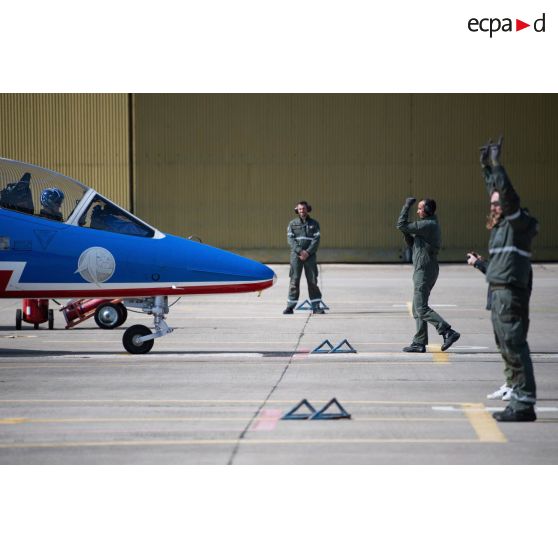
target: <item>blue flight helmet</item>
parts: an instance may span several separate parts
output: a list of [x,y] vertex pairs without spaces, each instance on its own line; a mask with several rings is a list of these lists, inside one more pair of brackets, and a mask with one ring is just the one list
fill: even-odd
[[59,189],[55,187],[51,187],[43,190],[40,197],[40,201],[42,206],[49,211],[56,214],[60,214],[60,207],[64,199],[64,193]]

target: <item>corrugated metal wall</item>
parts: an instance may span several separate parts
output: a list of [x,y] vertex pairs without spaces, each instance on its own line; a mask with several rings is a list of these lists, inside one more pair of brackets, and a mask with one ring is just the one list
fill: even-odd
[[96,189],[126,208],[130,207],[130,167],[129,96],[125,94],[0,94],[0,156],[24,161],[46,167],[76,179]]
[[505,162],[524,203],[541,222],[541,233],[536,242],[535,255],[540,259],[558,259],[558,224],[554,216],[558,200],[554,177],[558,175],[558,95],[321,94],[143,94],[135,95],[135,139],[136,213],[164,230],[185,236],[196,234],[205,242],[268,261],[286,261],[288,255],[285,232],[295,202],[304,198],[311,202],[322,227],[321,261],[399,261],[404,244],[394,225],[405,197],[435,197],[445,237],[441,260],[462,262],[465,250],[485,250],[488,235],[484,227],[488,205],[478,163],[478,146],[501,132],[506,135]]

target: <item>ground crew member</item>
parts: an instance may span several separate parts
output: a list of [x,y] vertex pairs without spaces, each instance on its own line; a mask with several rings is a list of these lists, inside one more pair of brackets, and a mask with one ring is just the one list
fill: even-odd
[[292,314],[299,298],[300,290],[300,282],[303,268],[307,279],[310,302],[314,314],[325,314],[321,306],[322,296],[317,284],[318,272],[316,253],[320,242],[320,227],[317,221],[309,217],[312,207],[305,201],[300,201],[294,209],[298,216],[289,223],[287,230],[287,239],[291,249],[290,260],[290,281],[287,306],[282,314]]
[[[505,363],[504,371],[505,381],[503,385],[485,397],[490,400],[495,400],[510,401],[512,390],[513,372],[509,366]],[[481,256],[475,252],[471,252],[467,254],[467,263],[480,271],[486,275],[487,267],[487,261]],[[494,224],[501,214],[501,210],[500,206],[492,206],[487,225],[488,230],[492,230]],[[491,310],[491,290],[489,286],[487,296],[486,310]],[[498,338],[495,336],[496,345],[500,352],[500,348]]]
[[428,306],[430,293],[436,282],[439,272],[437,257],[441,244],[441,231],[436,215],[436,202],[432,199],[426,198],[419,202],[417,213],[420,220],[410,223],[408,219],[408,214],[412,205],[416,202],[416,198],[408,197],[402,209],[396,226],[404,235],[407,243],[412,246],[412,258],[414,267],[413,280],[414,288],[412,312],[416,322],[416,333],[411,344],[402,350],[406,352],[425,353],[428,342],[428,323],[432,324],[443,338],[441,350],[445,351],[460,338],[460,334],[456,331],[438,314]]
[[511,399],[507,407],[502,411],[492,413],[497,421],[512,422],[535,421],[536,386],[527,338],[529,323],[529,303],[532,284],[532,269],[530,261],[532,240],[538,232],[538,222],[520,207],[520,198],[514,189],[504,168],[499,162],[502,148],[502,137],[497,144],[489,143],[481,148],[481,164],[484,174],[485,183],[490,196],[491,209],[496,217],[489,241],[489,258],[486,275],[491,291],[491,316],[495,337],[506,366],[512,371],[512,388]]

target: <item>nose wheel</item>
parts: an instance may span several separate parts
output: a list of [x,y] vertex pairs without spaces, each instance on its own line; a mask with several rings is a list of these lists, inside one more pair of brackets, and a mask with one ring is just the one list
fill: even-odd
[[151,330],[147,327],[141,324],[137,324],[126,329],[122,339],[124,348],[131,354],[144,354],[149,352],[152,348],[154,344],[154,339],[142,340],[142,338],[151,335]]
[[161,296],[157,296],[143,300],[142,310],[147,313],[153,315],[154,323],[154,332],[144,325],[138,324],[127,328],[122,339],[124,348],[130,353],[135,354],[144,354],[150,351],[154,344],[154,339],[172,333],[173,329],[168,326],[164,319],[165,314],[169,312],[169,308],[167,302],[167,297]]

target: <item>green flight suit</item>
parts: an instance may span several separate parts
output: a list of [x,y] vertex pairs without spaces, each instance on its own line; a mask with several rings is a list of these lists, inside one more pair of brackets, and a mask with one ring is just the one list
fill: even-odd
[[[310,302],[313,308],[318,308],[322,299],[321,291],[318,286],[318,270],[316,253],[320,243],[320,226],[317,220],[307,217],[304,222],[299,216],[290,222],[287,229],[287,237],[288,243],[291,249],[290,260],[290,281],[287,305],[290,308],[294,308],[298,301],[300,293],[300,282],[303,269],[305,273],[307,281]],[[306,250],[311,256],[305,261],[300,260],[298,256],[302,250]]]
[[412,342],[422,345],[428,345],[428,323],[432,324],[441,336],[452,327],[437,313],[429,305],[429,297],[438,277],[439,269],[437,257],[441,244],[441,230],[436,216],[427,216],[414,222],[409,222],[409,206],[404,205],[401,212],[396,227],[408,238],[409,234],[413,239],[413,253],[412,258],[414,267],[413,280],[414,287],[412,311],[416,324],[416,333]]
[[513,389],[509,406],[514,410],[521,411],[533,408],[536,402],[536,387],[533,367],[527,340],[529,325],[529,304],[532,285],[531,244],[538,231],[538,222],[520,207],[520,200],[502,166],[484,167],[485,184],[489,193],[499,191],[503,217],[492,229],[489,242],[489,258],[486,275],[491,291],[491,317],[497,344],[505,363],[506,369],[511,370]]
[[[504,374],[506,381],[506,386],[512,389],[514,382],[514,372],[508,363],[504,358]],[[484,274],[486,274],[488,265],[486,261],[478,259],[473,266]],[[492,291],[489,285],[488,289],[486,310],[492,310]],[[494,333],[495,343],[499,352],[501,352],[500,341],[498,336]],[[532,291],[532,272],[531,274],[528,289],[528,299],[529,299]],[[526,329],[526,336],[528,332],[529,323],[528,314],[527,314]],[[528,313],[528,306],[529,300],[527,302],[527,311]]]

